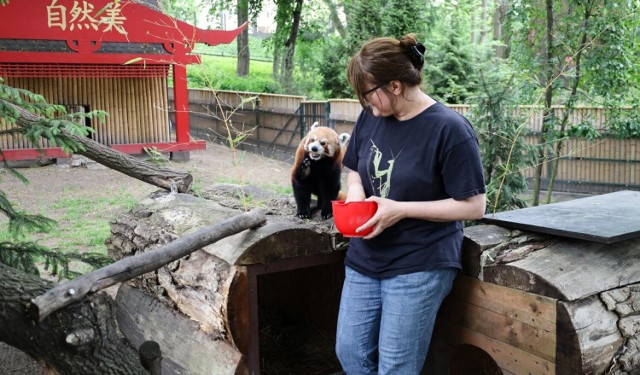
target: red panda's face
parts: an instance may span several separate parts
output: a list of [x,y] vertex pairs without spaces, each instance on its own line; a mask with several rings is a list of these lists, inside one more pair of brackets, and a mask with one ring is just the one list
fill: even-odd
[[311,130],[306,137],[304,148],[307,153],[312,160],[318,160],[324,157],[333,158],[340,150],[340,145],[337,133],[333,130],[327,127],[316,127]]

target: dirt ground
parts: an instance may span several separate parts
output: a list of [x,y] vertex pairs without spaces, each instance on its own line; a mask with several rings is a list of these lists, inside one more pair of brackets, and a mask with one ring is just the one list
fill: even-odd
[[[141,200],[159,188],[108,168],[82,157],[73,157],[72,163],[64,165],[52,164],[44,165],[36,163],[20,163],[17,170],[29,180],[28,186],[4,172],[0,177],[0,189],[6,193],[8,199],[21,209],[31,213],[41,213],[56,220],[56,210],[52,209],[53,203],[62,198],[107,196],[111,194],[129,194]],[[226,146],[208,142],[206,150],[191,151],[190,160],[177,162],[169,161],[164,167],[191,173],[194,179],[193,188],[205,188],[216,183],[239,183],[272,188],[277,187],[286,188],[290,186],[290,170],[293,160],[276,160],[251,152],[239,151],[235,154]],[[10,346],[0,342],[0,375],[42,375],[41,368],[32,358]],[[96,212],[108,221],[119,212]]]
[[[0,189],[4,191],[10,201],[19,204],[21,208],[30,212],[37,212],[46,207],[54,200],[66,195],[78,197],[107,196],[116,192],[129,192],[135,196],[142,198],[158,188],[117,171],[112,170],[83,157],[73,157],[71,164],[63,165],[58,164],[36,165],[32,162],[26,166],[16,169],[30,181],[28,185],[5,173],[1,175]],[[261,187],[290,186],[290,171],[292,160],[276,160],[251,152],[239,150],[234,154],[227,146],[212,143],[208,143],[205,150],[192,151],[188,161],[169,161],[164,167],[190,173],[194,179],[193,186],[202,188],[215,183],[236,183],[256,185]]]

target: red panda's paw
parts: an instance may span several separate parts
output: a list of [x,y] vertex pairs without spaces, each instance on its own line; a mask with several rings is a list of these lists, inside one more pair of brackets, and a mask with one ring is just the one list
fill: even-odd
[[305,156],[296,170],[295,175],[296,179],[300,180],[304,180],[305,179],[310,175],[311,171],[311,159],[307,156]]
[[330,212],[321,212],[321,218],[322,220],[326,220],[332,218],[333,216],[332,211],[328,211]]
[[311,218],[311,214],[308,212],[299,212],[295,215],[300,219],[309,219]]

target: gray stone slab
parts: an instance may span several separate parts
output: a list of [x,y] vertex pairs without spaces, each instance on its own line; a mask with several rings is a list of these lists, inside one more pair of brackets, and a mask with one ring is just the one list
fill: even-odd
[[640,236],[640,191],[630,191],[626,190],[612,193],[544,205],[485,215],[483,221],[489,223],[505,227],[556,235],[605,243],[612,243]]

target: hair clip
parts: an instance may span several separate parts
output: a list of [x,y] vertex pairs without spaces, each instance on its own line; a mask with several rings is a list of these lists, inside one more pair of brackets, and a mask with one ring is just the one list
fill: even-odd
[[424,63],[424,55],[423,55],[426,50],[426,48],[420,43],[416,43],[418,44],[411,45],[409,48],[409,54],[410,60],[416,69],[421,69]]

